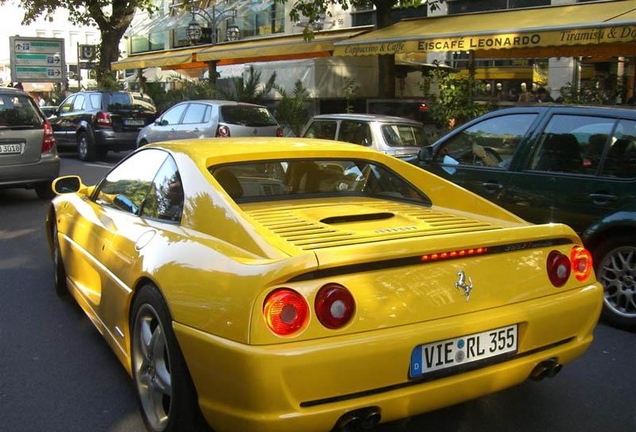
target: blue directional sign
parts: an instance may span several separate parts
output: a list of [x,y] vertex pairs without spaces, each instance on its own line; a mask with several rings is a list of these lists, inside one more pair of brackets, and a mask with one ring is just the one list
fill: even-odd
[[46,38],[11,36],[10,41],[11,63],[11,80],[15,82],[64,82],[66,75],[66,67],[64,51],[64,39],[56,38]]

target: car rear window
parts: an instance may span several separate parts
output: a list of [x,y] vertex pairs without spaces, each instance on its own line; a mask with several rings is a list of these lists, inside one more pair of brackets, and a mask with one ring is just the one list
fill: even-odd
[[252,127],[267,126],[277,126],[278,124],[276,120],[266,107],[261,107],[236,105],[229,105],[221,107],[220,121],[226,123]]
[[409,125],[388,124],[382,126],[382,132],[385,142],[392,147],[418,147],[426,145],[426,140],[423,128]]
[[355,196],[409,201],[427,206],[431,205],[430,199],[395,172],[384,166],[371,161],[340,159],[290,159],[254,162],[243,162],[209,167],[210,172],[231,198],[239,202],[255,202],[269,200],[281,200]]
[[9,128],[22,128],[24,127],[35,128],[43,127],[44,119],[29,96],[22,94],[4,94],[0,96],[0,127]]
[[102,102],[101,106],[109,110],[124,108],[132,108],[133,104],[132,98],[129,93],[123,92],[114,92],[112,93],[102,93]]

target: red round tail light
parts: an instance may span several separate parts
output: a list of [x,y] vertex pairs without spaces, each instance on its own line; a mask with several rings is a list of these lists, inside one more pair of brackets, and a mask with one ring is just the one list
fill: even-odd
[[347,289],[340,285],[336,284],[327,284],[320,289],[315,300],[315,309],[318,320],[326,327],[330,329],[337,329],[342,327],[348,323],[354,314],[355,308],[355,302],[352,295]]
[[548,255],[547,262],[547,273],[552,284],[556,287],[562,287],[567,281],[571,272],[571,263],[569,257],[557,251],[553,251]]
[[263,311],[266,322],[269,328],[276,334],[280,336],[289,336],[301,330],[305,326],[308,321],[309,315],[309,307],[304,297],[298,293],[290,289],[283,288],[274,291],[267,296],[264,303]]
[[572,266],[572,272],[578,281],[583,281],[589,278],[591,274],[593,266],[593,262],[591,253],[583,247],[577,245],[573,247],[570,258]]

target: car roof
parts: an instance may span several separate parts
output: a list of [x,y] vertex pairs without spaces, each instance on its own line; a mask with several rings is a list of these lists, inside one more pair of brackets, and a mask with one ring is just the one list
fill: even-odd
[[4,94],[17,94],[28,95],[30,96],[26,91],[11,87],[0,87],[0,92],[2,92]]
[[174,153],[179,153],[187,156],[196,161],[201,161],[207,165],[254,160],[264,160],[294,158],[307,158],[316,157],[323,158],[344,157],[370,159],[388,157],[381,153],[358,145],[329,140],[307,138],[285,137],[232,137],[230,138],[215,138],[184,140],[177,140],[165,142],[159,142],[146,145],[142,148],[162,148]]
[[321,120],[330,119],[341,120],[345,119],[350,120],[354,120],[370,122],[393,123],[411,123],[419,126],[422,124],[415,120],[407,118],[395,116],[376,114],[350,113],[334,113],[330,114],[319,114],[312,117],[313,120]]
[[191,103],[202,103],[214,105],[233,106],[250,106],[262,108],[266,108],[266,106],[262,105],[245,102],[240,102],[228,100],[199,99],[194,99],[192,100],[188,100],[179,102],[178,104]]
[[526,112],[530,110],[535,111],[575,111],[592,114],[593,113],[607,115],[616,114],[629,117],[636,116],[636,109],[619,106],[598,106],[582,105],[568,104],[548,103],[546,104],[539,104],[505,107],[499,110],[493,111],[487,114],[495,114],[499,112]]

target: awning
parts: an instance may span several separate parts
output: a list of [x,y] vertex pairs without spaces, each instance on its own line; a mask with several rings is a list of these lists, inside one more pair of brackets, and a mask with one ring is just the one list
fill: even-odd
[[167,51],[159,51],[150,53],[146,53],[138,55],[132,55],[122,60],[111,63],[111,70],[140,69],[150,67],[173,68],[180,65],[185,65],[194,61],[194,53],[202,48],[198,48],[192,48],[178,49]]
[[196,55],[196,60],[200,62],[217,61],[221,64],[233,64],[254,61],[266,61],[299,59],[331,56],[336,42],[345,40],[371,30],[373,26],[365,26],[339,30],[328,30],[314,33],[314,38],[310,41],[305,41],[302,34],[279,36],[224,43],[201,49]]
[[580,46],[621,45],[624,54],[635,51],[631,48],[636,45],[636,2],[631,0],[571,4],[567,5],[508,10],[404,20],[385,28],[335,43],[334,56],[354,56],[455,51],[475,51],[477,58],[481,52],[488,51],[487,56],[497,52],[506,53],[507,58],[515,56],[510,50],[516,50],[520,58],[534,50],[549,47],[557,47],[561,52],[555,56],[554,51],[545,51],[548,57],[572,55],[572,47],[580,53]]

